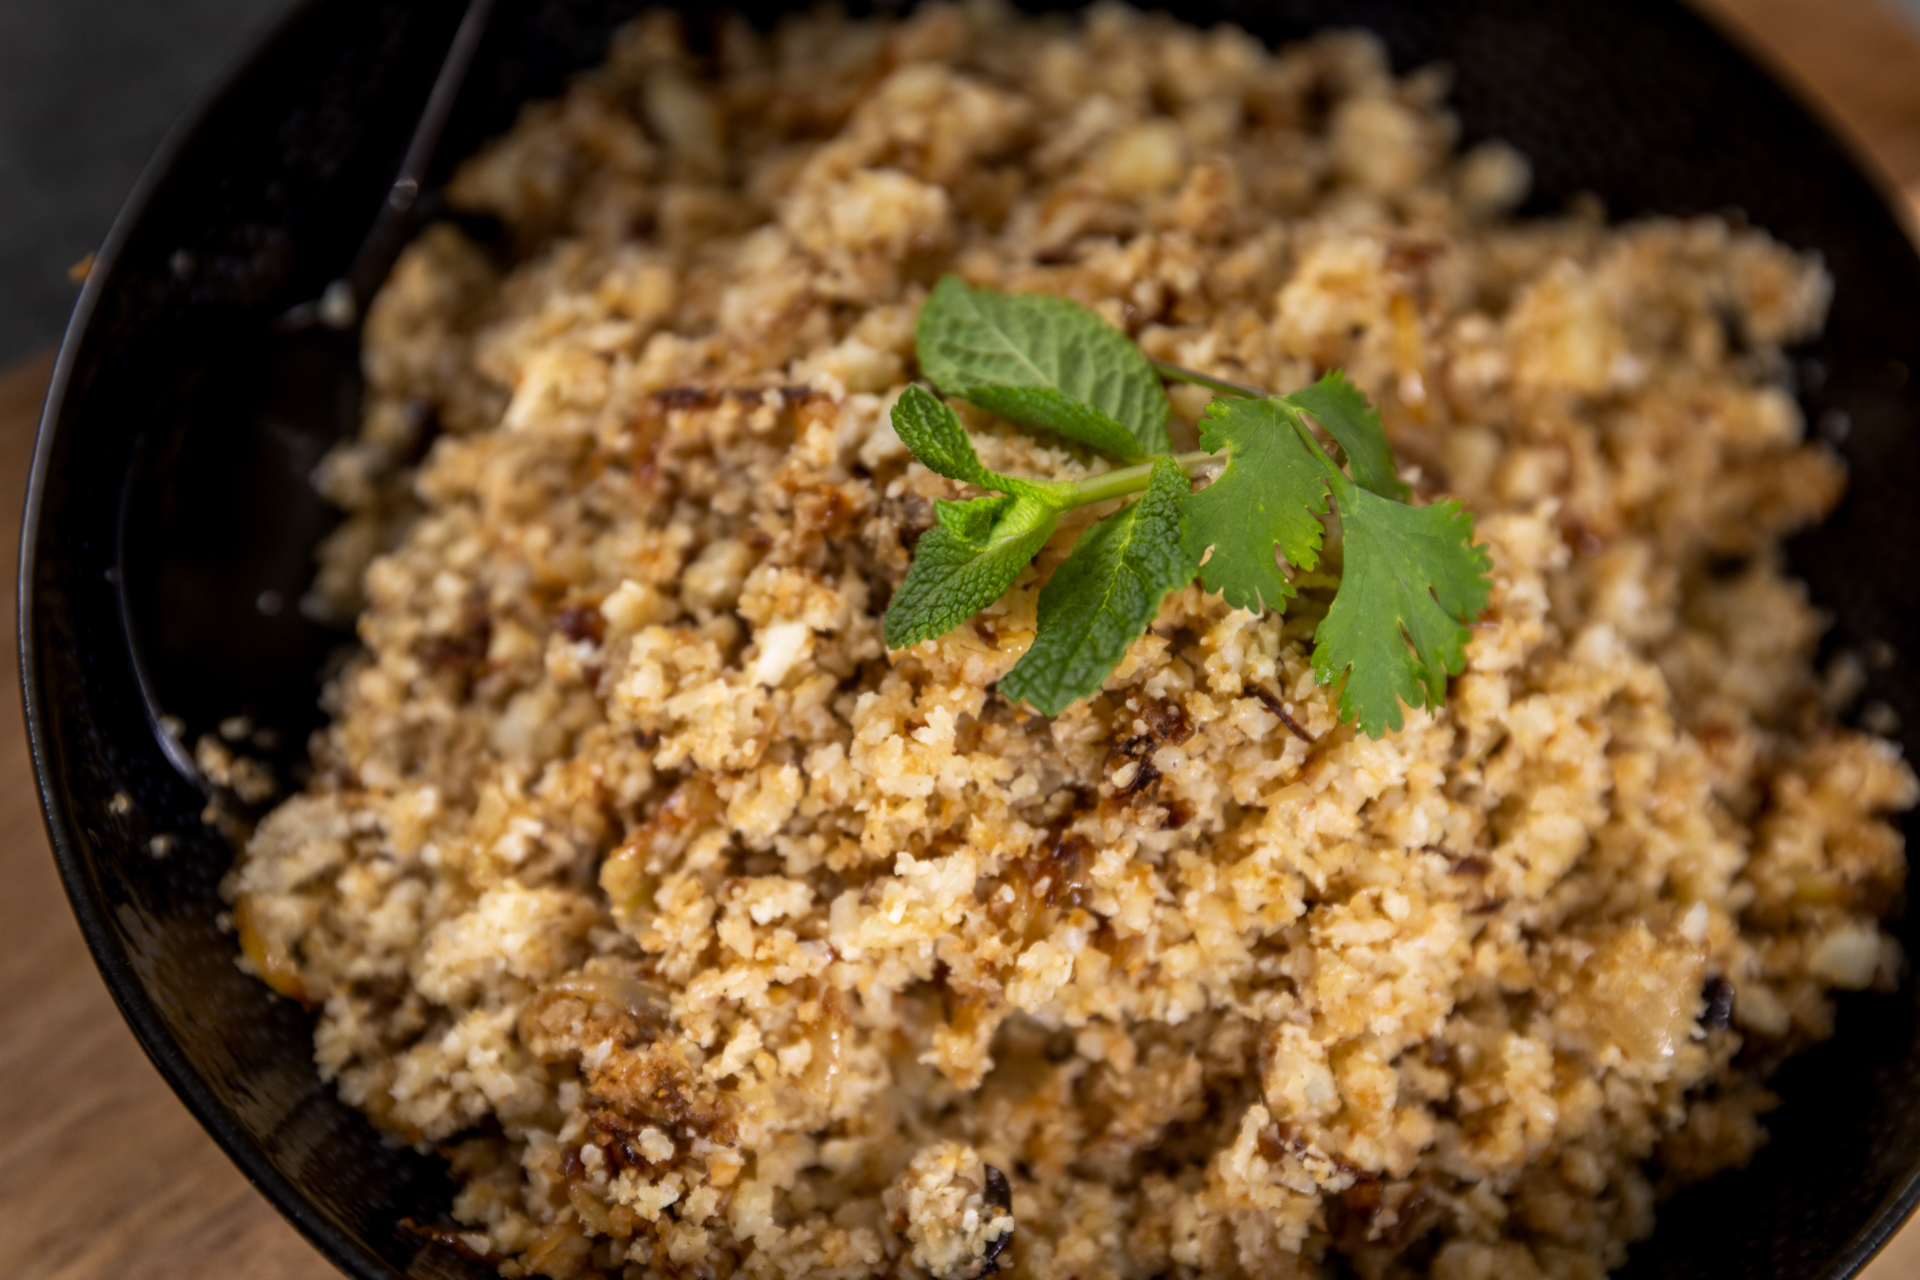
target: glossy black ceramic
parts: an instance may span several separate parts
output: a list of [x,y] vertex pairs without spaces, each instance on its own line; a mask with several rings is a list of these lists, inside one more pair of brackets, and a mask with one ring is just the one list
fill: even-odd
[[[286,22],[170,142],[140,184],[98,258],[61,353],[35,456],[21,568],[21,646],[28,724],[52,842],[79,922],[116,1000],[163,1075],[248,1176],[332,1260],[358,1278],[483,1276],[485,1269],[399,1224],[443,1222],[451,1190],[438,1159],[391,1147],[315,1078],[307,1014],[236,970],[216,888],[232,851],[199,817],[206,800],[156,721],[162,712],[184,720],[188,740],[240,708],[282,733],[281,767],[296,768],[323,666],[346,637],[303,622],[294,608],[329,516],[307,486],[309,468],[357,412],[352,353],[332,337],[276,338],[270,322],[342,272],[380,203],[462,7],[451,1],[313,0]],[[1228,3],[1182,6],[1196,22],[1229,18],[1275,41],[1330,24],[1362,24],[1384,35],[1401,69],[1441,59],[1457,70],[1455,101],[1468,140],[1504,136],[1533,158],[1537,209],[1591,190],[1617,215],[1732,210],[1825,257],[1838,285],[1830,326],[1795,363],[1807,412],[1850,461],[1852,485],[1841,511],[1794,550],[1846,646],[1881,645],[1868,696],[1896,709],[1912,755],[1920,713],[1913,658],[1920,635],[1920,262],[1874,189],[1823,130],[1709,29],[1672,3],[1479,0]],[[1802,1279],[1851,1275],[1913,1207],[1920,1159],[1920,1042],[1914,983],[1897,995],[1843,1000],[1838,1038],[1783,1070],[1772,1142],[1749,1168],[1681,1195],[1629,1264],[1632,1276]],[[503,0],[455,112],[441,166],[509,123],[517,106],[595,60],[633,0]],[[1912,916],[1900,928],[1910,955],[1920,949]]]

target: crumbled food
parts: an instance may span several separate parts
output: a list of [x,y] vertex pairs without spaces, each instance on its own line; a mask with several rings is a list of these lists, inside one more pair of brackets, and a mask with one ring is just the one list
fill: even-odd
[[[436,225],[406,251],[368,317],[365,426],[318,475],[345,512],[304,609],[356,620],[363,650],[329,685],[309,783],[262,819],[227,883],[244,966],[315,1010],[319,1070],[384,1132],[447,1153],[460,1190],[443,1236],[512,1277],[1025,1277],[1602,1276],[1651,1230],[1659,1195],[1745,1161],[1764,1140],[1768,1069],[1834,1031],[1835,989],[1891,990],[1903,961],[1881,920],[1901,895],[1914,775],[1890,743],[1838,726],[1812,662],[1822,623],[1777,548],[1836,502],[1844,476],[1786,391],[1782,348],[1820,327],[1829,286],[1818,260],[1715,217],[1607,225],[1590,209],[1517,222],[1527,163],[1496,143],[1457,155],[1440,75],[1394,75],[1373,38],[1334,32],[1285,49],[1116,7],[1031,19],[983,2],[885,20],[797,17],[768,32],[724,21],[690,54],[670,16],[642,15],[591,71],[460,168],[450,198],[506,226],[499,257]],[[1375,740],[1341,719],[1308,660],[1328,581],[1298,572],[1286,614],[1253,615],[1191,585],[1174,592],[1095,694],[1047,718],[995,692],[1033,639],[1036,595],[1086,523],[1071,512],[1002,597],[951,631],[890,653],[879,622],[940,502],[975,492],[912,462],[888,420],[915,367],[914,318],[945,272],[980,286],[1081,300],[1159,359],[1281,393],[1339,366],[1377,406],[1416,502],[1463,498],[1492,557],[1493,594],[1444,703]],[[1068,480],[1106,463],[962,408],[986,468]],[[1173,389],[1173,444],[1191,450],[1205,391]],[[208,739],[205,767],[233,770],[231,746]]]
[[909,1261],[937,1280],[975,1280],[998,1271],[998,1259],[1012,1239],[1015,1225],[1010,1206],[1010,1188],[1002,1172],[984,1163],[971,1147],[943,1141],[917,1152],[898,1181],[882,1195],[894,1233],[910,1244]]

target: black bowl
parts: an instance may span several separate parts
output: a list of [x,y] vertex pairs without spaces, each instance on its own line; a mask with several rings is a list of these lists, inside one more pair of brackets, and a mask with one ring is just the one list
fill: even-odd
[[[311,0],[280,27],[170,141],[143,178],[98,257],[61,352],[35,455],[21,563],[21,649],[27,720],[51,841],[78,920],[115,999],[162,1074],[246,1174],[333,1262],[362,1279],[491,1274],[403,1221],[443,1223],[452,1190],[439,1159],[389,1145],[315,1076],[308,1015],[236,970],[216,888],[233,850],[200,816],[206,800],[160,714],[183,720],[188,740],[240,709],[282,734],[281,768],[296,770],[325,660],[347,637],[304,622],[294,608],[329,516],[306,482],[313,461],[354,420],[360,391],[339,338],[274,336],[273,319],[341,274],[380,204],[462,7],[451,0]],[[1505,137],[1533,159],[1537,209],[1596,192],[1615,216],[1737,210],[1791,244],[1822,252],[1838,286],[1826,335],[1795,358],[1805,410],[1850,461],[1852,486],[1840,511],[1793,552],[1836,622],[1829,642],[1889,654],[1867,692],[1899,713],[1913,755],[1920,702],[1911,656],[1920,646],[1920,417],[1910,371],[1920,371],[1920,262],[1873,185],[1820,126],[1698,19],[1664,0],[1551,4],[1527,0],[1288,0],[1268,4],[1227,0],[1182,7],[1193,21],[1231,20],[1275,41],[1328,25],[1366,25],[1386,38],[1398,67],[1449,62],[1466,139]],[[1920,984],[1894,996],[1843,999],[1838,1037],[1782,1071],[1772,1140],[1750,1167],[1680,1195],[1630,1262],[1631,1276],[1842,1277],[1854,1274],[1920,1197]],[[453,116],[444,156],[459,156],[601,53],[635,0],[502,0]],[[1920,942],[1912,917],[1899,930],[1910,954]]]

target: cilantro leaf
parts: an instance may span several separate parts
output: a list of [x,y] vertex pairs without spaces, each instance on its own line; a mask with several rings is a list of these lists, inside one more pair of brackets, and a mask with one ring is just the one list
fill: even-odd
[[1438,707],[1444,701],[1447,677],[1461,672],[1470,631],[1465,623],[1482,613],[1488,601],[1490,561],[1485,547],[1472,544],[1473,518],[1456,499],[1417,508],[1380,496],[1352,482],[1328,464],[1328,483],[1341,517],[1345,556],[1340,586],[1331,609],[1316,631],[1313,663],[1318,682],[1328,686],[1345,675],[1339,706],[1342,720],[1354,720],[1372,738],[1404,726],[1400,705]]
[[1167,594],[1190,581],[1196,568],[1183,538],[1184,506],[1191,485],[1183,469],[1168,456],[1154,459],[1148,486],[1140,499],[1087,531],[1039,594],[1037,634],[1032,646],[999,683],[999,692],[1051,716],[1097,691],[1132,643],[1146,631]]
[[1364,394],[1338,369],[1329,371],[1316,384],[1282,398],[1288,403],[1311,414],[1345,451],[1354,482],[1375,494],[1403,502],[1410,496],[1410,489],[1396,474],[1391,449],[1386,439],[1378,412],[1371,406]]
[[902,649],[951,631],[1000,598],[1059,525],[1060,507],[1030,494],[990,496],[963,502],[939,500],[935,506],[937,524],[919,539],[905,580],[891,600],[883,620],[885,640],[890,649]]
[[1209,451],[1228,450],[1226,466],[1210,485],[1186,499],[1189,551],[1197,561],[1210,545],[1214,552],[1198,570],[1205,589],[1221,594],[1229,605],[1256,611],[1281,608],[1295,591],[1274,561],[1275,544],[1291,565],[1306,570],[1316,566],[1323,533],[1317,514],[1325,510],[1325,477],[1314,454],[1295,428],[1295,412],[1277,400],[1215,399],[1199,422],[1201,447]]
[[1170,449],[1165,427],[1169,409],[1166,393],[1149,360],[1127,337],[1084,306],[1063,298],[1041,294],[1007,294],[971,288],[956,276],[943,277],[925,303],[916,326],[917,355],[922,371],[940,390],[1022,424],[1050,430],[1131,461]]

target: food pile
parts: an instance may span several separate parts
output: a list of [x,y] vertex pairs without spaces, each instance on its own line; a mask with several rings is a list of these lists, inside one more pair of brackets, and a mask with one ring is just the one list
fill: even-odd
[[[1393,74],[1374,39],[1338,32],[1274,52],[1245,35],[1112,8],[1040,20],[986,5],[924,6],[903,22],[798,17],[765,34],[724,22],[696,56],[668,16],[641,16],[588,73],[460,169],[451,199],[502,224],[497,245],[436,225],[405,254],[369,317],[365,430],[322,466],[321,486],[350,516],[327,546],[309,610],[356,622],[364,650],[331,682],[310,785],[262,820],[228,883],[246,965],[317,1012],[316,1060],[343,1097],[401,1140],[444,1150],[460,1183],[455,1241],[516,1277],[1243,1277],[1363,1276],[1599,1277],[1649,1232],[1662,1193],[1745,1161],[1763,1141],[1770,1068],[1833,1031],[1833,990],[1892,988],[1902,957],[1880,925],[1906,874],[1894,813],[1916,800],[1915,777],[1889,743],[1838,727],[1847,674],[1812,669],[1821,619],[1780,565],[1779,540],[1829,510],[1844,479],[1785,389],[1783,347],[1819,329],[1829,286],[1818,262],[1716,218],[1608,226],[1596,208],[1515,221],[1528,167],[1499,143],[1457,152],[1441,73]],[[1309,658],[1329,583],[1300,572],[1286,613],[1239,610],[1198,583],[1176,589],[1097,692],[1047,717],[995,690],[1033,640],[1037,594],[1101,507],[1070,511],[1004,596],[952,631],[890,652],[880,622],[940,501],[980,494],[911,460],[889,417],[918,370],[913,326],[931,287],[949,272],[977,287],[1079,300],[1160,359],[1282,394],[1340,367],[1377,407],[1415,505],[1461,498],[1491,559],[1491,595],[1440,710],[1408,707],[1398,732],[1347,725]],[[1078,481],[1110,462],[956,404],[987,469]],[[1190,451],[1208,391],[1176,387],[1168,432]]]

